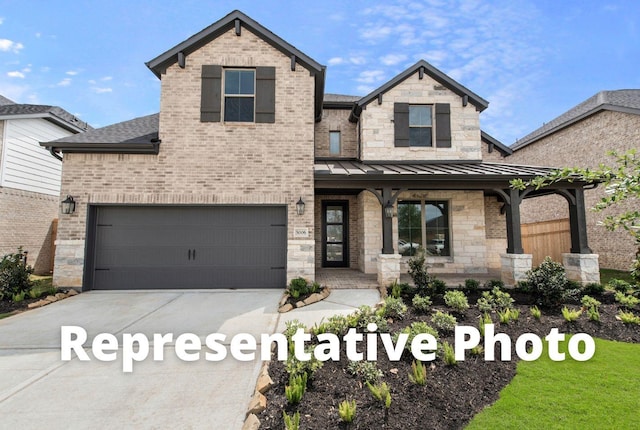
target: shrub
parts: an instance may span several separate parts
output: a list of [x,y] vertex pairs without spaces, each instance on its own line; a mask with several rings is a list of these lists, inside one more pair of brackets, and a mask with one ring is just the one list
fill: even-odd
[[539,308],[536,306],[534,306],[530,308],[531,315],[537,320],[540,320],[541,316],[541,312]]
[[503,291],[496,287],[495,286],[491,292],[485,291],[482,296],[477,302],[478,309],[482,312],[488,312],[502,310],[509,308],[511,308],[514,301],[509,294]]
[[339,404],[338,409],[339,416],[342,421],[348,424],[352,423],[355,417],[356,413],[356,400],[347,401],[349,400],[344,400]]
[[477,292],[480,286],[480,282],[474,279],[465,279],[464,284],[464,290],[468,293]]
[[524,280],[519,280],[516,284],[514,288],[514,291],[525,293],[530,293],[531,289],[528,283]]
[[12,299],[16,294],[20,294],[27,291],[31,288],[32,284],[29,278],[33,271],[32,267],[25,264],[22,248],[18,248],[17,252],[4,255],[0,263],[0,300],[7,299]]
[[484,288],[489,290],[493,290],[495,288],[502,289],[504,288],[504,284],[505,283],[500,280],[494,279],[488,281],[484,284]]
[[383,316],[390,318],[397,319],[401,319],[405,316],[407,311],[407,307],[403,301],[401,297],[395,298],[390,296],[386,298],[384,303],[383,310]]
[[310,290],[307,280],[301,277],[297,277],[299,278],[292,279],[289,285],[288,290],[292,298],[297,299],[304,295],[309,294]]
[[410,351],[411,347],[411,343],[413,339],[417,334],[426,333],[433,335],[437,340],[439,335],[437,330],[430,326],[425,322],[421,321],[417,321],[395,333],[392,338],[394,342],[398,341],[399,334],[403,333],[408,335],[407,344],[406,342],[405,349]]
[[317,359],[313,353],[313,347],[309,347],[304,350],[311,355],[311,359],[306,361],[298,360],[295,355],[291,351],[285,363],[285,369],[291,378],[304,375],[305,378],[312,379],[316,371],[323,367],[324,362]]
[[574,322],[579,318],[582,313],[581,309],[574,310],[570,310],[566,306],[562,308],[562,314],[564,318],[567,322]]
[[385,317],[383,316],[384,312],[384,307],[377,311],[373,308],[366,305],[362,305],[358,310],[358,311],[355,315],[355,327],[361,330],[367,329],[368,324],[373,323],[377,324],[377,332],[388,332],[388,323]]
[[431,316],[431,321],[434,326],[439,330],[446,332],[452,332],[455,328],[457,322],[456,318],[452,315],[448,313],[444,313],[440,311],[436,311],[432,317]]
[[615,291],[625,293],[630,289],[631,285],[627,282],[623,280],[617,279],[612,279],[607,285],[609,288],[614,290]]
[[425,365],[415,360],[414,360],[411,367],[412,369],[411,373],[409,373],[409,378],[411,382],[417,385],[422,386],[426,385],[427,374],[427,370]]
[[457,362],[455,358],[455,351],[453,347],[446,341],[442,343],[442,345],[443,357],[444,361],[447,366],[453,366],[457,364]]
[[584,308],[595,308],[597,309],[601,304],[601,302],[587,295],[586,295],[582,297],[581,302]]
[[432,304],[432,301],[431,301],[429,296],[427,296],[415,295],[412,300],[412,304],[415,309],[421,312],[426,313],[429,309]]
[[290,417],[284,410],[283,412],[283,419],[285,427],[286,430],[299,430],[300,422],[300,415],[299,411],[298,411]]
[[444,294],[444,300],[447,306],[451,307],[454,310],[460,313],[464,313],[469,307],[468,301],[466,295],[461,291],[449,291]]
[[587,314],[590,321],[600,322],[600,316],[599,311],[597,307],[591,307],[587,308]]
[[306,326],[298,320],[294,319],[285,323],[285,329],[283,333],[289,342],[290,341],[291,341],[292,336],[298,331],[298,329],[306,330]]
[[639,302],[640,304],[640,299],[630,295],[626,295],[625,293],[621,292],[616,292],[614,296],[616,302],[617,302],[622,306],[628,308],[632,308],[638,304]]
[[432,296],[442,294],[446,291],[446,284],[444,281],[437,279],[428,273],[424,254],[422,253],[415,256],[408,261],[409,270],[408,272],[414,283],[417,294]]
[[628,312],[620,311],[616,318],[620,319],[624,324],[631,324],[640,325],[640,317],[635,315],[631,312]]
[[17,303],[21,302],[25,299],[26,291],[22,291],[13,295],[12,298],[13,302]]
[[378,368],[376,362],[362,361],[349,361],[347,367],[347,371],[349,374],[358,378],[365,383],[375,383],[383,376],[383,372]]
[[572,288],[566,276],[564,267],[560,264],[554,261],[549,257],[545,257],[542,263],[536,268],[527,273],[527,283],[530,287],[535,300],[540,305],[544,307],[551,308],[558,307],[566,297],[566,291]]
[[605,289],[603,285],[598,283],[589,283],[582,288],[582,292],[584,295],[595,296],[599,296],[603,294]]

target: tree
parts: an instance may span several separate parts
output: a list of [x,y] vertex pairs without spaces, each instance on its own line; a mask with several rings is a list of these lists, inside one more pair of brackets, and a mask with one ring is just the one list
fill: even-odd
[[[597,169],[581,168],[567,168],[555,170],[545,176],[537,177],[529,181],[524,181],[520,179],[511,180],[511,187],[522,190],[528,187],[534,187],[536,190],[561,181],[583,181],[587,183],[600,183],[605,189],[605,195],[592,209],[598,212],[625,201],[637,202],[640,198],[640,159],[635,148],[622,154],[612,151],[606,153],[616,158],[615,166],[611,167],[600,164]],[[640,283],[640,213],[639,206],[635,204],[634,208],[618,214],[606,216],[602,223],[604,227],[611,231],[621,228],[627,231],[633,238],[638,248],[635,261],[632,268],[632,275],[636,282]]]

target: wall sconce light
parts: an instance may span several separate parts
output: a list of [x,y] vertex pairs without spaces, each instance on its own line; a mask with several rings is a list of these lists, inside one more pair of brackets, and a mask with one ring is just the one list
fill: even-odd
[[304,213],[305,208],[305,204],[301,196],[299,200],[296,204],[296,208],[298,216],[299,215],[303,215]]
[[67,195],[66,199],[61,202],[61,210],[62,214],[71,214],[75,212],[75,208],[76,204],[75,201],[72,196],[68,195]]
[[384,208],[384,213],[386,218],[393,218],[394,213],[394,209],[393,206],[390,201],[388,201]]

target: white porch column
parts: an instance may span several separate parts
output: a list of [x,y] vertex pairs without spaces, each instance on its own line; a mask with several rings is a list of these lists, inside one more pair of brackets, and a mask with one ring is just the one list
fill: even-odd
[[532,268],[532,254],[516,254],[506,253],[500,255],[501,261],[501,280],[507,285],[515,286],[518,281],[525,280],[527,272]]
[[395,281],[399,281],[400,277],[400,261],[402,256],[399,254],[379,254],[377,261],[377,277],[379,286],[383,287],[387,287]]
[[563,253],[562,256],[567,278],[570,280],[579,282],[585,285],[591,283],[600,283],[599,260],[599,254],[594,254]]

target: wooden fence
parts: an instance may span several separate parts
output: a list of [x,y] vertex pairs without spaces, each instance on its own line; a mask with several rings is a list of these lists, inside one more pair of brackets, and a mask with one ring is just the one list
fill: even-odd
[[571,245],[570,230],[568,217],[563,219],[524,224],[521,225],[522,233],[522,239],[524,252],[533,256],[532,264],[534,268],[539,265],[546,256],[550,256],[555,261],[562,263],[562,253],[566,253],[570,251]]

